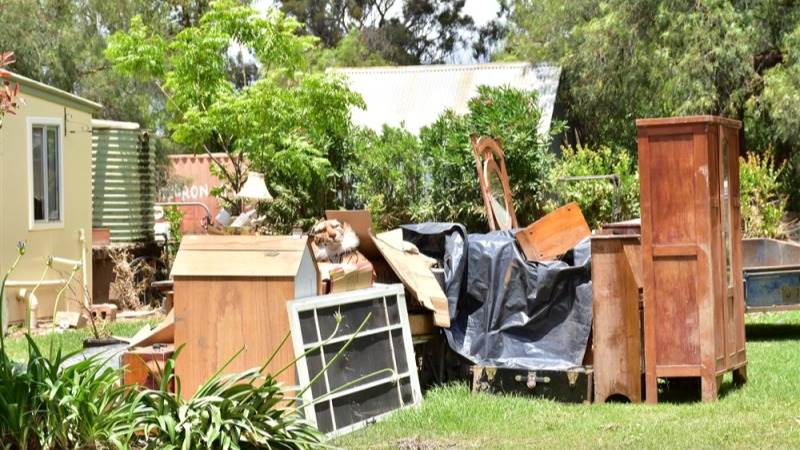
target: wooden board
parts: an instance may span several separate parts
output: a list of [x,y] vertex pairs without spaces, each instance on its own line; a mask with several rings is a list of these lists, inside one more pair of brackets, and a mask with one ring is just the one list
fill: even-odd
[[370,260],[382,257],[374,243],[370,234],[372,226],[372,219],[368,210],[326,210],[325,214],[327,219],[333,219],[343,223],[348,223],[359,238],[359,245],[358,250],[366,256]]
[[139,339],[130,343],[129,348],[151,346],[154,344],[172,344],[175,340],[175,330],[174,309],[171,309],[163,321],[146,335]]
[[435,260],[419,253],[411,253],[403,250],[402,231],[398,229],[377,235],[373,235],[373,239],[378,249],[405,286],[420,303],[428,309],[434,312],[434,322],[437,327],[449,328],[450,322],[447,297],[431,271],[431,267],[435,264]]
[[[181,380],[184,398],[192,395],[200,385],[216,372],[222,365],[241,349],[245,348],[244,352],[232,362],[225,372],[230,373],[261,366],[287,335],[289,328],[286,302],[294,297],[294,284],[292,279],[234,278],[216,277],[189,279],[178,277],[175,281],[175,346],[186,344],[176,364],[176,372]],[[267,370],[274,372],[290,364],[295,359],[291,343],[287,341],[278,352],[276,357]],[[277,379],[287,386],[296,385],[295,372],[293,365]]]
[[[121,364],[124,368],[123,377],[123,385],[136,385],[145,387],[151,389],[158,389],[161,381],[164,368],[167,360],[173,356],[175,348],[172,344],[157,348],[150,346],[130,350],[124,353],[121,358]],[[174,389],[174,384],[170,382],[171,390]]]
[[184,276],[198,277],[205,276],[235,276],[250,277],[254,276],[271,277],[292,277],[298,273],[305,252],[311,252],[307,237],[295,238],[291,236],[188,236],[182,241],[171,270],[171,277]]
[[593,357],[595,401],[601,403],[611,398],[625,397],[629,402],[638,403],[642,401],[642,353],[639,290],[627,253],[624,249],[640,245],[638,236],[612,236],[594,236],[591,241],[592,251]]
[[531,261],[541,261],[552,260],[567,252],[582,240],[591,235],[591,231],[577,203],[573,202],[559,208],[539,219],[524,229],[517,232],[515,237],[527,259]]

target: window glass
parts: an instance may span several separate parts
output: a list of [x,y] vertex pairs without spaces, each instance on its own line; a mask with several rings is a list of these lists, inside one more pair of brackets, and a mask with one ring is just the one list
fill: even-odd
[[731,201],[729,181],[730,175],[729,147],[727,139],[723,139],[721,160],[722,170],[722,207],[723,237],[725,253],[725,262],[726,280],[728,288],[732,288],[733,283],[732,270],[732,244],[731,221]]
[[54,127],[48,127],[47,132],[47,184],[48,196],[47,200],[48,208],[48,221],[56,221],[60,220],[60,213],[59,178],[59,160],[57,138],[58,140],[58,129]]
[[60,197],[61,182],[60,177],[60,163],[59,126],[36,125],[31,128],[32,191],[33,199],[32,203],[34,222],[56,222],[61,220]]

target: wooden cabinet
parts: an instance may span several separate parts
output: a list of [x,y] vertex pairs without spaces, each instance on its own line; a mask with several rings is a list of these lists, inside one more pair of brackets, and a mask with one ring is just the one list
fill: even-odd
[[290,330],[286,302],[292,299],[316,295],[319,288],[319,276],[307,237],[275,236],[221,236],[199,235],[184,237],[171,272],[174,283],[175,346],[185,345],[176,361],[176,373],[180,378],[183,397],[188,397],[239,351],[244,350],[226,369],[226,373],[242,371],[263,365],[273,353],[277,352],[267,370],[273,372],[290,365],[277,379],[287,386],[296,385],[293,348],[284,341]]
[[636,404],[642,401],[642,335],[640,302],[641,276],[641,264],[640,241],[638,233],[617,235],[598,233],[591,237],[592,265],[592,293],[593,315],[592,342],[594,377],[594,402],[603,403],[610,400],[626,400]]
[[657,377],[701,377],[702,400],[708,401],[716,399],[722,375],[729,371],[734,371],[734,382],[745,382],[746,372],[739,193],[739,121],[711,116],[686,117],[637,120],[642,216],[641,226],[644,297],[644,328],[646,387],[647,402],[657,402]]

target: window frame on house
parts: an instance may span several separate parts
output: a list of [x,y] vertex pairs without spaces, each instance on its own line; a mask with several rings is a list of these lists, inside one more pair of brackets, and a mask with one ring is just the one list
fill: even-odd
[[[27,122],[27,153],[28,189],[29,231],[39,230],[58,229],[64,227],[64,161],[63,136],[64,123],[62,118],[46,117],[28,117]],[[48,185],[49,187],[47,166],[48,162],[47,145],[47,139],[48,129],[55,128],[56,143],[55,147],[57,162],[57,179],[58,220],[49,220],[50,209],[48,203],[49,198]],[[42,128],[42,159],[44,183],[43,208],[43,219],[36,219],[35,202],[33,140],[34,128]]]

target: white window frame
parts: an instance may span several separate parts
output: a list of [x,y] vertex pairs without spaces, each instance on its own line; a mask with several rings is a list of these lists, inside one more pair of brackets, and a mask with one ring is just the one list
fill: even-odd
[[[65,211],[64,204],[64,162],[63,141],[64,125],[63,118],[49,117],[28,117],[26,130],[27,136],[28,196],[29,220],[29,231],[39,230],[58,229],[64,228],[64,215]],[[33,139],[32,141],[33,129],[35,126],[57,127],[57,137],[58,169],[59,177],[58,181],[59,203],[59,220],[55,221],[35,221],[34,192],[33,149]]]

